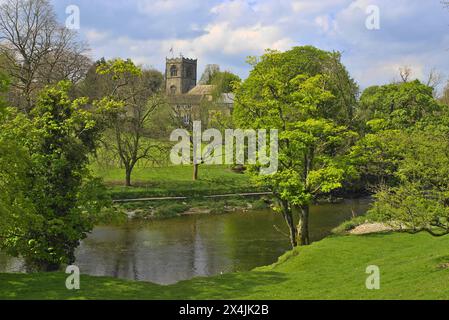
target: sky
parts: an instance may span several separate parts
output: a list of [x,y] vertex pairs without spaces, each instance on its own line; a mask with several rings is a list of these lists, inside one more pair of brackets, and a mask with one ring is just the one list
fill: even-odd
[[59,19],[63,22],[67,19],[66,7],[74,4],[80,8],[80,36],[89,42],[92,58],[131,58],[137,63],[163,71],[165,67],[165,57],[172,57],[171,48],[175,51],[173,55],[199,59],[199,74],[207,64],[219,64],[221,69],[237,73],[244,79],[251,69],[246,63],[247,56],[260,56],[267,49],[287,50],[293,46],[312,45],[324,50],[334,50],[342,52],[342,60],[355,80],[363,87],[388,83],[399,78],[399,68],[405,66],[412,68],[414,77],[424,80],[433,68],[449,78],[449,8],[444,8],[440,0],[210,0],[52,0]]

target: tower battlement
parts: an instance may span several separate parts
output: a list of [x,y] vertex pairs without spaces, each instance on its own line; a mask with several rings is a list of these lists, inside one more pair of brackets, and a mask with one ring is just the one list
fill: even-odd
[[175,95],[184,94],[188,92],[197,85],[197,59],[193,59],[187,58],[181,56],[176,58],[166,58],[166,71],[165,75],[166,81],[166,93],[169,95]]
[[166,62],[169,63],[180,63],[184,62],[189,63],[197,63],[197,59],[193,59],[182,57],[176,57],[174,58],[166,58]]

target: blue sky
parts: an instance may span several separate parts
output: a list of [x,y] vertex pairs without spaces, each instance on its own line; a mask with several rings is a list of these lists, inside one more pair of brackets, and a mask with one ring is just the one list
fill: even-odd
[[[260,55],[268,48],[284,50],[297,45],[313,45],[326,50],[337,50],[343,52],[343,61],[352,75],[362,87],[390,82],[398,77],[398,68],[406,65],[412,68],[414,77],[424,79],[433,67],[449,77],[449,9],[445,9],[439,0],[220,0],[207,1],[181,0],[52,0],[61,22],[66,18],[65,10],[68,5],[79,5],[81,16],[80,34],[90,45],[92,58],[113,57],[131,58],[140,64],[163,70],[165,58],[173,46],[176,55],[199,58],[199,73],[208,64],[217,63],[222,68],[246,77],[250,69],[245,62],[248,55]],[[368,30],[365,25],[368,15],[366,10],[369,5],[378,6],[380,15],[380,30]]]

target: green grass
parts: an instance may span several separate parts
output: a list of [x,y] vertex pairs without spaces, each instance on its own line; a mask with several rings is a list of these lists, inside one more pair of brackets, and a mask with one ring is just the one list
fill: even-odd
[[[65,289],[65,274],[59,273],[26,275],[16,274],[0,274],[0,299],[188,299],[449,299],[449,271],[446,267],[449,260],[449,237],[434,238],[426,234],[411,235],[405,234],[378,234],[366,236],[334,236],[304,248],[299,248],[284,255],[275,265],[259,268],[251,272],[235,273],[206,278],[197,278],[169,286],[164,286],[148,283],[125,281],[108,278],[81,276],[81,290],[75,292]],[[381,290],[367,290],[365,286],[366,276],[365,271],[368,265],[378,265],[381,272]]]
[[199,181],[192,181],[193,171],[192,166],[178,166],[147,168],[136,168],[133,172],[132,181],[133,187],[124,187],[124,180],[125,174],[123,169],[114,168],[103,170],[94,167],[94,172],[104,179],[110,193],[114,199],[125,199],[147,197],[181,196],[196,197],[206,195],[246,192],[253,192],[261,190],[252,185],[250,179],[247,175],[235,173],[227,166],[214,166],[204,165],[199,167]]

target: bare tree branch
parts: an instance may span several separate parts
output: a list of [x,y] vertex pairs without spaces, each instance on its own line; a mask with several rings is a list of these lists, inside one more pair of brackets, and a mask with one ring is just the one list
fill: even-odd
[[5,57],[9,74],[13,79],[12,86],[17,92],[14,103],[20,107],[23,111],[28,112],[33,108],[35,92],[48,84],[65,79],[75,82],[79,81],[86,73],[91,63],[86,56],[88,49],[86,44],[78,41],[76,33],[58,24],[53,8],[48,0],[5,0],[0,6],[0,55]]

